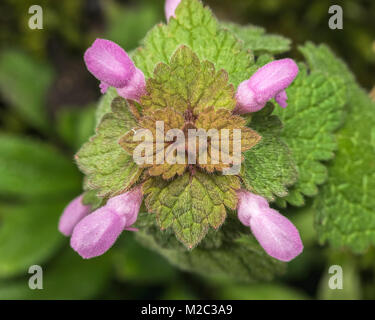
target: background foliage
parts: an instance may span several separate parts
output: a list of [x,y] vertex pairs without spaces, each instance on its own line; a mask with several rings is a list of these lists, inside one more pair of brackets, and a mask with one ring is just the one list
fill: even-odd
[[[197,250],[192,258],[179,250],[178,246],[168,249],[162,246],[163,238],[155,246],[155,239],[139,234],[136,242],[133,234],[124,233],[114,248],[100,258],[84,262],[68,245],[68,240],[57,232],[57,222],[62,210],[69,200],[81,192],[82,177],[72,160],[73,153],[92,135],[95,124],[95,111],[99,93],[95,79],[86,71],[82,57],[83,52],[97,36],[114,40],[128,50],[134,49],[152,26],[163,20],[163,1],[148,0],[128,1],[102,1],[92,0],[40,1],[45,17],[44,30],[31,30],[27,27],[28,9],[32,1],[5,0],[0,3],[0,11],[8,13],[1,16],[0,35],[0,299],[87,299],[92,298],[115,299],[143,298],[160,299],[208,298],[241,299],[357,299],[362,298],[375,299],[375,250],[367,248],[367,238],[353,244],[351,233],[360,229],[363,234],[372,234],[364,220],[337,241],[341,220],[337,221],[336,210],[351,215],[359,201],[351,203],[341,202],[340,209],[330,205],[338,203],[331,193],[336,191],[323,186],[321,202],[313,205],[307,196],[305,208],[287,207],[284,211],[300,230],[305,247],[304,253],[286,266],[279,266],[273,281],[247,284],[236,282],[235,274],[243,272],[238,268],[230,279],[223,276],[206,277],[182,271],[178,268],[189,262],[193,270],[197,263],[211,265],[209,259],[215,259],[215,248],[205,262]],[[375,84],[375,24],[375,4],[371,1],[338,0],[344,9],[344,30],[336,31],[328,29],[328,1],[272,0],[214,0],[206,2],[221,19],[262,26],[269,32],[283,35],[293,40],[292,44],[284,41],[279,42],[280,47],[275,53],[283,52],[291,44],[291,53],[286,54],[302,61],[303,53],[316,73],[332,72],[342,79],[350,89],[354,116],[337,134],[337,141],[342,150],[337,163],[329,164],[335,173],[334,184],[341,185],[352,176],[345,166],[347,159],[357,164],[359,154],[366,162],[369,148],[374,148],[374,132],[363,127],[358,138],[368,140],[366,147],[358,147],[355,139],[348,139],[349,133],[362,125],[360,115],[368,103],[368,94],[361,90],[348,72],[332,62],[323,67],[318,54],[326,58],[329,54],[321,47],[315,56],[308,56],[308,47],[299,51],[296,47],[310,40],[316,43],[326,42],[347,63],[361,85],[369,91]],[[338,291],[329,290],[327,285],[328,267],[333,264],[343,265],[345,289]],[[34,264],[42,265],[45,271],[44,290],[33,291],[28,288],[28,267]],[[362,186],[363,194],[373,187],[373,169],[368,168],[368,183]],[[262,273],[262,278],[271,279],[268,265],[263,265],[254,271]],[[258,42],[259,53],[267,49],[267,44],[279,38],[269,38],[267,43]],[[372,198],[360,209],[373,214]],[[316,205],[321,208],[315,222],[319,225],[317,235],[313,227]],[[340,197],[347,198],[351,191],[344,187],[339,190]],[[351,250],[338,248],[334,241],[344,242]],[[216,247],[209,234],[203,245]],[[242,253],[249,259],[261,252]],[[253,29],[254,37],[263,33],[262,29]],[[324,75],[308,75],[311,81]],[[331,246],[318,244],[318,239],[328,242]],[[373,118],[372,113],[367,110],[369,121]],[[159,251],[160,255],[149,249],[154,247]]]

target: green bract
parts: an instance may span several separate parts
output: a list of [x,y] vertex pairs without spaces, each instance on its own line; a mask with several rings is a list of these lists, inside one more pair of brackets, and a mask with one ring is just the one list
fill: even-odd
[[189,48],[185,46],[180,46],[173,54],[168,64],[160,63],[156,66],[153,77],[148,80],[147,85],[147,90],[149,94],[141,98],[141,104],[145,111],[171,107],[176,111],[182,113],[186,111],[188,107],[192,107],[194,114],[197,115],[207,107],[214,106],[215,110],[223,108],[223,109],[234,110],[236,103],[234,96],[234,87],[228,83],[228,73],[224,70],[216,71],[213,63],[206,61],[200,62],[196,54]]

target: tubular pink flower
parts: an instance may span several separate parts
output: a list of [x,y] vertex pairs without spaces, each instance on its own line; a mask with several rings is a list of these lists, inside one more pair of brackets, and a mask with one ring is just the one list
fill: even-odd
[[133,62],[125,51],[117,44],[111,41],[103,39],[96,39],[92,45],[92,46],[87,49],[84,55],[84,60],[88,70],[98,79],[101,81],[100,86],[101,92],[105,93],[109,86],[115,87],[124,98],[138,100],[141,95],[145,93],[145,83],[144,74],[140,70],[136,68]]
[[287,106],[287,95],[285,89],[291,84],[298,74],[298,66],[292,59],[286,58],[287,59],[276,60],[267,64],[256,71],[250,79],[241,83],[238,87],[236,95],[237,105],[235,109],[235,113],[239,114],[260,111],[270,99],[275,98],[277,103],[284,108]]
[[104,206],[89,215],[79,222],[74,229],[73,232],[70,243],[72,248],[81,256],[86,259],[92,258],[101,255],[107,251],[114,243],[123,230],[126,222],[126,220],[118,215],[113,211],[108,209]]
[[70,236],[72,234],[73,230],[77,223],[90,213],[91,208],[82,204],[82,200],[83,196],[81,195],[71,201],[68,205],[64,210],[60,218],[58,226],[59,231],[66,236]]
[[139,186],[130,191],[120,195],[112,198],[107,202],[106,207],[111,210],[115,212],[120,216],[125,218],[126,220],[125,224],[125,228],[128,228],[136,222],[142,201],[142,196],[141,187]]
[[103,39],[96,39],[92,45],[92,46],[87,49],[84,55],[84,60],[89,71],[98,79],[107,85],[119,88],[123,87],[129,84],[135,73],[135,68],[134,64],[125,51],[115,43],[111,41]]
[[270,208],[267,200],[260,196],[256,195],[244,190],[239,190],[237,193],[239,199],[238,206],[238,218],[244,225],[249,226],[253,234],[260,244],[269,255],[281,261],[289,261],[293,259],[301,253],[303,249],[303,245],[298,231],[294,225],[286,218],[274,209]]
[[117,90],[118,94],[126,99],[131,99],[137,101],[139,101],[140,97],[146,93],[146,83],[144,75],[142,71],[137,68],[136,67],[136,71],[134,76],[133,76],[131,84],[122,88],[117,88]]
[[72,248],[80,254],[83,258],[88,259],[101,255],[107,251],[115,242],[124,229],[133,231],[135,229],[130,227],[136,221],[142,201],[141,187],[137,187],[128,192],[110,199],[105,206],[88,215],[75,226],[70,243]]
[[174,17],[175,15],[175,11],[181,1],[182,0],[166,0],[165,5],[165,13],[167,21],[169,21],[172,16]]

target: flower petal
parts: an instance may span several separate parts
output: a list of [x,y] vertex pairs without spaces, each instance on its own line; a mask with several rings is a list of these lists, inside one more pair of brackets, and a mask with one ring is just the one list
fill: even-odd
[[294,225],[289,220],[273,209],[270,208],[266,210],[263,210],[261,214],[254,215],[250,220],[250,227],[254,235],[260,244],[269,255],[279,260],[287,262],[293,259],[303,251],[303,245],[298,231]]
[[287,102],[287,94],[285,90],[282,91],[275,96],[275,99],[278,104],[283,108],[286,108],[288,104],[287,104],[286,100]]
[[270,256],[282,261],[290,261],[302,252],[303,246],[299,233],[295,226],[286,218],[274,209],[270,208],[266,199],[245,190],[237,190],[238,202],[238,218],[244,225],[249,226],[253,234],[264,249]]
[[111,210],[105,207],[102,207],[89,215],[79,222],[74,229],[73,232],[70,243],[72,248],[80,254],[83,258],[88,259],[101,255],[107,251],[114,243],[125,227],[126,221],[125,217],[121,217]]
[[236,97],[237,105],[235,109],[235,113],[240,114],[241,114],[258,111],[264,107],[264,104],[256,102],[256,96],[254,92],[249,86],[250,79],[246,81],[242,82],[238,87],[238,89],[236,93]]
[[66,236],[70,236],[72,234],[73,230],[77,223],[90,213],[91,208],[82,204],[83,195],[80,195],[70,202],[63,212],[60,218],[58,226],[59,231]]
[[109,87],[109,85],[104,82],[101,82],[99,86],[100,90],[101,93],[104,94],[106,93]]
[[127,228],[134,224],[138,216],[139,210],[142,203],[142,196],[141,187],[139,186],[130,191],[115,197],[109,199],[105,207],[110,210],[114,212],[118,215],[125,218],[126,221],[125,228]]
[[287,59],[276,60],[269,63],[257,70],[254,75],[250,78],[249,85],[256,93],[258,102],[261,101],[265,103],[272,98],[273,98],[280,92],[288,87],[294,80],[298,73],[298,66],[292,59],[286,58]]
[[257,70],[250,79],[243,82],[239,85],[236,93],[237,105],[235,111],[237,113],[255,112],[263,108],[268,101],[273,98],[275,98],[282,108],[287,106],[286,100],[287,98],[285,90],[294,80],[298,73],[298,66],[292,59],[286,58],[287,59],[276,60],[269,63]]
[[172,16],[174,17],[175,15],[175,11],[181,1],[182,0],[166,0],[165,5],[165,13],[167,21],[169,21]]
[[136,67],[136,71],[133,77],[129,83],[125,86],[121,88],[117,88],[117,91],[119,95],[126,99],[130,99],[139,102],[141,96],[145,94],[146,92],[146,83],[144,75],[142,71],[137,68]]
[[108,85],[118,88],[126,86],[133,77],[136,71],[134,64],[125,51],[115,43],[111,41],[103,39],[96,39],[90,48],[87,49],[84,55],[84,60],[89,71],[98,79]]
[[245,190],[237,190],[238,203],[237,207],[238,217],[241,222],[246,226],[250,226],[250,219],[252,215],[259,213],[270,207],[266,199],[258,195],[256,195]]

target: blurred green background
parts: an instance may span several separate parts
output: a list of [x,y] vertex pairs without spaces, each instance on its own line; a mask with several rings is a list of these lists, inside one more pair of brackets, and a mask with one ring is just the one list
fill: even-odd
[[[96,37],[111,39],[127,50],[134,49],[153,25],[164,20],[163,0],[107,1],[91,0],[37,1],[3,0],[0,5],[0,147],[0,299],[277,299],[375,299],[375,253],[373,249],[359,257],[344,251],[334,251],[316,244],[312,213],[306,210],[289,215],[302,234],[305,252],[288,265],[286,274],[267,283],[244,284],[221,278],[206,278],[178,270],[157,254],[138,244],[131,233],[124,233],[114,247],[102,257],[87,261],[82,260],[68,245],[68,240],[57,232],[58,218],[66,204],[81,191],[81,176],[73,161],[73,155],[84,141],[92,135],[95,122],[95,107],[100,95],[97,81],[86,70],[82,57],[84,51]],[[362,86],[371,91],[375,83],[375,2],[370,0],[355,1],[247,0],[205,0],[220,19],[263,26],[269,32],[283,35],[293,40],[292,58],[301,58],[295,47],[307,40],[326,43],[348,63]],[[344,11],[344,30],[330,30],[328,26],[328,7],[333,4],[341,4]],[[340,264],[344,270],[344,290],[329,290],[328,285],[328,267],[333,264]],[[35,264],[42,265],[44,272],[44,290],[29,290],[28,285],[28,267]],[[44,30],[28,29],[28,7],[37,3],[44,9]]]

